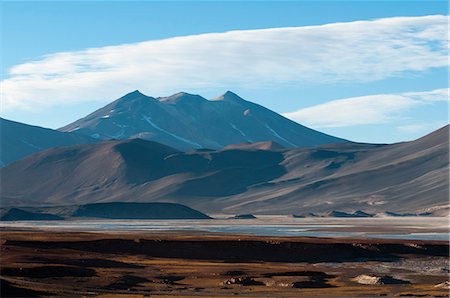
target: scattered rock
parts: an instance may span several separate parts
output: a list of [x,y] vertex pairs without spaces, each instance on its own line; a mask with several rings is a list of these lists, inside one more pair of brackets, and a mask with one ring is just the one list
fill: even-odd
[[375,276],[364,275],[360,275],[356,277],[353,280],[361,284],[365,284],[370,285],[379,284],[380,280],[380,278]]
[[265,285],[263,282],[254,280],[253,278],[249,277],[233,277],[222,283],[225,285],[231,285],[236,284],[245,286],[258,285]]
[[446,282],[440,283],[435,285],[434,287],[439,288],[446,289],[450,289],[450,282],[448,281],[444,281]]
[[[336,287],[328,283],[328,280],[336,276],[326,274],[325,272],[317,271],[291,271],[293,272],[288,272],[266,273],[262,275],[269,278],[276,277],[301,277],[304,279],[300,281],[290,282],[282,281],[279,283],[274,283],[274,285],[286,287],[299,288],[325,288]],[[269,282],[265,285],[272,283]]]
[[265,285],[271,287],[284,287],[289,288],[293,287],[293,283],[288,281],[281,281],[269,279],[269,280],[264,281]]
[[394,278],[390,276],[375,276],[367,275],[363,274],[356,277],[352,280],[361,284],[372,285],[394,284],[410,284],[410,282],[408,281],[403,280]]

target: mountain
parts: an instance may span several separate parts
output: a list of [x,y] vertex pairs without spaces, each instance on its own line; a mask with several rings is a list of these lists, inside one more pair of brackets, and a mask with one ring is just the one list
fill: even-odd
[[63,220],[63,218],[59,216],[51,214],[43,213],[39,213],[31,212],[23,210],[16,208],[12,208],[7,211],[0,217],[0,221],[13,221],[34,220]]
[[72,216],[77,217],[103,218],[112,219],[210,219],[210,217],[200,212],[180,204],[166,203],[132,203],[115,202],[111,203],[104,203],[88,204],[78,207]]
[[213,100],[208,100],[198,95],[194,95],[182,92],[168,97],[155,98],[144,95],[137,90],[124,96],[87,116],[61,128],[60,131],[69,132],[75,131],[79,133],[103,140],[110,139],[120,139],[141,138],[158,142],[182,150],[189,150],[201,148],[219,149],[231,144],[250,142],[259,142],[274,141],[285,147],[310,147],[325,144],[343,142],[344,140],[321,133],[303,126],[259,105],[250,102],[243,99],[231,92],[227,92],[220,97]]
[[86,136],[73,133],[61,132],[55,130],[29,125],[0,118],[1,137],[0,148],[0,166],[4,166],[31,154],[54,147],[70,146],[75,144],[94,143],[96,140]]
[[207,196],[218,197],[241,193],[250,185],[263,182],[281,175],[285,172],[279,164],[283,159],[283,152],[233,150],[217,151],[201,150],[184,153],[172,148],[155,142],[138,139],[129,140],[111,140],[96,144],[78,145],[66,148],[54,148],[28,157],[1,170],[2,194],[2,205],[40,205],[44,203],[57,205],[120,201],[125,202],[148,202],[158,198],[162,201],[170,201],[168,197],[172,192],[178,196],[195,197],[201,198]]
[[0,221],[39,220],[52,220],[79,219],[80,217],[91,218],[116,219],[210,219],[209,216],[196,210],[180,204],[155,202],[149,203],[117,202],[112,202],[108,203],[98,203],[79,205],[72,205],[45,207],[39,207],[5,208],[0,208]]
[[31,206],[79,204],[120,201],[125,202],[171,202],[183,204],[203,212],[238,214],[291,214],[309,212],[326,212],[334,210],[351,213],[359,210],[372,214],[381,212],[446,214],[448,206],[449,172],[449,126],[444,127],[416,141],[385,145],[363,144],[350,142],[320,146],[315,148],[266,150],[248,149],[197,150],[183,152],[155,142],[138,139],[126,140],[114,140],[93,144],[77,145],[65,148],[54,148],[31,156],[1,169],[2,195],[1,199],[3,206]]

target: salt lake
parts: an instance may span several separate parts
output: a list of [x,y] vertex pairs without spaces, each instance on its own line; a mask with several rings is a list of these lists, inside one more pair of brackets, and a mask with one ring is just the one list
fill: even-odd
[[49,221],[24,221],[0,222],[0,228],[7,229],[32,229],[66,231],[103,232],[107,231],[111,232],[118,231],[168,233],[202,233],[235,234],[263,236],[292,236],[315,237],[339,237],[409,239],[422,240],[449,240],[449,218],[443,217],[391,217],[369,218],[294,218],[287,216],[259,216],[255,219],[228,219],[223,215],[214,215],[215,219],[201,220],[81,220]]

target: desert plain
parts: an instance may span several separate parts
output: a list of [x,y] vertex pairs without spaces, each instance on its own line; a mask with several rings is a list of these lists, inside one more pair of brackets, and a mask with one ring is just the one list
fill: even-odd
[[374,297],[386,296],[407,297],[448,297],[449,253],[449,242],[444,240],[377,239],[305,237],[276,237],[193,232],[193,231],[158,233],[139,231],[95,231],[89,232],[53,230],[49,229],[1,227],[1,297],[161,297],[233,297],[237,296],[260,297]]

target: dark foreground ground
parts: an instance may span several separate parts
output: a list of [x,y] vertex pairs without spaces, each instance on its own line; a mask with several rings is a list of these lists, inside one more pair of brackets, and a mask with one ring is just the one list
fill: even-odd
[[354,297],[401,296],[408,297],[448,297],[449,251],[449,242],[437,241],[373,240],[310,238],[163,234],[131,233],[93,233],[2,230],[1,235],[1,297],[136,297],[167,296],[193,297],[197,296],[214,297],[248,296],[255,297]]

